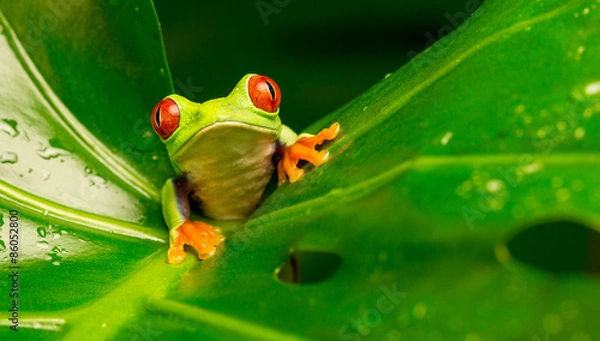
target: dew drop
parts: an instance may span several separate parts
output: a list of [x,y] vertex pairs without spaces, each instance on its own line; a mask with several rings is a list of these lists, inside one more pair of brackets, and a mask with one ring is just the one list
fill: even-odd
[[391,73],[387,73],[384,77],[386,79],[390,77],[391,75]]
[[47,241],[43,240],[42,241],[38,241],[36,244],[39,248],[44,249],[48,249],[49,247],[49,243]]
[[43,227],[38,227],[37,229],[37,233],[39,237],[44,238],[46,237],[47,233],[46,229]]
[[107,182],[107,180],[105,178],[95,175],[91,176],[90,177],[90,181],[91,181],[95,184],[106,184]]
[[3,119],[1,120],[0,121],[0,131],[2,131],[12,137],[16,137],[19,133],[17,129],[17,122],[13,120]]
[[13,164],[17,162],[18,162],[18,156],[16,153],[10,152],[3,152],[0,156],[0,163],[6,163]]
[[571,195],[570,191],[568,189],[564,188],[559,188],[561,189],[558,189],[555,195],[559,201],[568,201]]
[[45,181],[49,179],[51,175],[52,174],[48,171],[44,169],[41,170],[42,178]]
[[591,96],[595,95],[600,94],[600,82],[594,82],[587,85],[584,90],[586,95]]
[[525,105],[521,104],[519,105],[515,108],[514,112],[517,114],[523,113],[525,110]]
[[503,181],[498,179],[492,179],[486,182],[486,190],[490,193],[499,193],[504,191],[505,190],[505,186]]
[[563,326],[563,321],[561,317],[557,314],[549,314],[544,317],[543,323],[544,327],[544,328],[548,333],[552,334],[556,334],[558,333],[562,330]]
[[427,306],[424,302],[417,302],[413,308],[412,313],[414,318],[418,320],[424,318],[427,312],[428,307]]
[[565,121],[559,121],[556,125],[556,126],[559,131],[563,131],[567,129],[568,125]]
[[582,140],[584,138],[585,134],[585,129],[583,127],[579,127],[575,129],[574,133],[574,137],[578,140]]
[[151,159],[154,160],[158,160],[158,156],[156,155],[152,155]]
[[453,133],[451,132],[447,132],[442,138],[440,142],[442,144],[440,145],[446,146],[450,140],[453,136]]
[[84,170],[86,174],[92,174],[93,172],[93,170],[88,166],[86,166]]
[[518,128],[516,129],[515,130],[515,135],[518,137],[522,137],[524,133],[522,129]]
[[542,128],[538,129],[537,133],[537,137],[541,139],[544,139],[546,137],[547,133],[546,129],[545,128]]
[[44,216],[46,216],[50,213],[49,212],[48,210],[44,210],[43,213]]
[[62,149],[49,146],[48,147],[44,147],[36,152],[42,158],[46,160],[48,160],[59,157],[60,156],[68,156],[69,154],[68,152]]

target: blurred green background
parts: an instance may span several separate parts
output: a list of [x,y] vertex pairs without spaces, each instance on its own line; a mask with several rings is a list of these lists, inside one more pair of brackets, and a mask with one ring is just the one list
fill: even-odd
[[464,20],[466,11],[477,6],[481,2],[474,0],[442,1],[438,0],[378,1],[349,1],[335,0],[320,2],[291,0],[206,1],[176,1],[156,0],[155,5],[161,22],[167,55],[176,91],[198,102],[227,95],[239,79],[249,71],[268,75],[278,83],[282,91],[282,121],[296,130],[302,130],[311,123],[345,104],[385,76],[401,67],[415,54],[438,39]]

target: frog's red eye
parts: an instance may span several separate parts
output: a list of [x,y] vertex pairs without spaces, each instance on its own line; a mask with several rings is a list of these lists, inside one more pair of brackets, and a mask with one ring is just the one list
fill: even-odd
[[276,112],[279,106],[281,99],[281,95],[279,87],[273,80],[266,76],[254,75],[248,80],[247,87],[248,93],[254,105],[258,108],[268,112]]
[[180,111],[176,102],[170,98],[165,98],[154,107],[151,117],[152,126],[156,132],[162,139],[166,139],[172,135],[175,130],[179,127],[180,117]]

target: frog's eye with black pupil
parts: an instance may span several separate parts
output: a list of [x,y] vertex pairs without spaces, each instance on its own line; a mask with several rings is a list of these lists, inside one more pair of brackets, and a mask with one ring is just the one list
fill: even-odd
[[277,111],[281,100],[281,94],[278,85],[269,77],[258,75],[254,75],[248,80],[247,87],[248,93],[254,105],[261,110],[272,113]]
[[164,140],[171,136],[175,130],[179,127],[180,117],[180,111],[176,102],[170,98],[164,99],[155,106],[152,113],[151,118],[152,125],[157,134]]

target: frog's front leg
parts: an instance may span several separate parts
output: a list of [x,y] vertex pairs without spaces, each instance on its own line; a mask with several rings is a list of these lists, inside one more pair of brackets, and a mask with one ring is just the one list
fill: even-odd
[[212,225],[199,221],[189,221],[190,209],[189,197],[190,191],[186,182],[185,176],[172,178],[167,180],[162,189],[162,209],[164,219],[169,228],[169,240],[170,246],[167,258],[168,263],[175,264],[182,262],[186,256],[184,249],[185,244],[190,245],[196,249],[198,254],[198,258],[202,260],[208,258],[214,254],[217,246],[225,239],[221,234],[217,233]]
[[329,154],[328,150],[318,151],[314,148],[318,145],[326,141],[333,140],[338,134],[340,130],[340,124],[335,121],[331,126],[320,131],[317,135],[305,134],[297,136],[287,126],[283,126],[283,129],[281,138],[282,142],[281,151],[282,157],[278,164],[278,185],[283,184],[288,177],[291,184],[303,177],[304,171],[296,166],[299,160],[305,160],[311,163],[316,167],[319,166],[328,160]]

